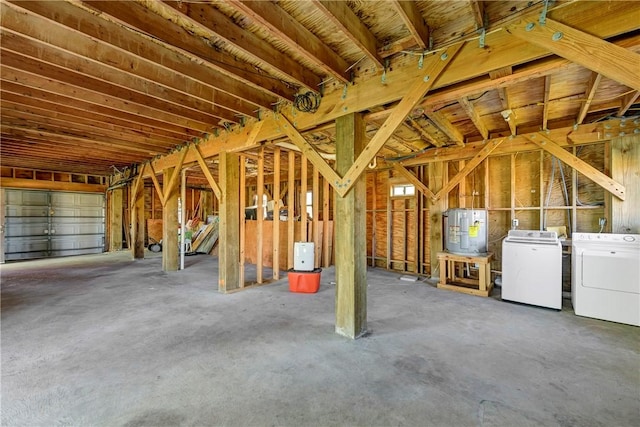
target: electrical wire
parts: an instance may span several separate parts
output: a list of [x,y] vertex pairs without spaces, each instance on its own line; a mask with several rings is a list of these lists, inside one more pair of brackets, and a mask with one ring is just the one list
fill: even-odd
[[293,104],[297,110],[302,112],[313,113],[317,111],[320,105],[321,101],[321,97],[319,94],[309,91],[302,94],[294,95],[294,99]]

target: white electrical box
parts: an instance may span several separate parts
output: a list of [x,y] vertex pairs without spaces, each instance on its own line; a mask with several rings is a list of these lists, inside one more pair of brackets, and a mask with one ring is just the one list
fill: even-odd
[[314,242],[295,242],[294,247],[294,271],[314,271]]

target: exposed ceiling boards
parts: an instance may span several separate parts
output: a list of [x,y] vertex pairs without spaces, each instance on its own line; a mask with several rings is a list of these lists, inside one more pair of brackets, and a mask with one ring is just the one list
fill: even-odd
[[[637,115],[637,90],[625,76],[612,76],[607,68],[587,69],[592,57],[543,40],[534,45],[504,28],[520,28],[522,16],[537,24],[544,4],[525,1],[485,2],[476,0],[397,2],[347,1],[212,2],[204,1],[35,1],[1,0],[1,164],[5,166],[90,174],[110,174],[115,170],[169,154],[179,146],[200,140],[220,146],[249,134],[254,122],[278,108],[323,153],[335,153],[334,118],[346,111],[363,111],[368,121],[367,136],[373,138],[424,64],[436,57],[432,54],[420,55],[432,48],[438,52],[455,42],[468,40],[457,59],[445,70],[432,89],[382,147],[379,156],[394,157],[431,147],[454,146],[497,136],[590,123],[608,116]],[[579,43],[591,40],[589,34],[616,44],[625,52],[640,52],[640,4],[634,1],[592,2],[557,1],[550,4],[548,17],[576,29]],[[317,113],[300,113],[290,104],[296,93],[321,91],[325,94]],[[265,126],[254,142],[291,143],[284,133]],[[486,23],[484,47],[480,48],[481,25]],[[569,60],[550,54],[551,50],[573,59]],[[205,157],[216,150],[202,149]]]

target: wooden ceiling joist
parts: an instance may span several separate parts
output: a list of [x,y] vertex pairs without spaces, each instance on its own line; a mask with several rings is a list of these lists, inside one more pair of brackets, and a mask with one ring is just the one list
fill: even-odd
[[280,7],[276,4],[262,1],[251,1],[231,0],[230,2],[235,8],[243,13],[256,23],[262,26],[274,36],[283,41],[294,51],[320,68],[324,69],[325,73],[346,84],[351,80],[348,72],[349,64],[304,26],[294,19]]
[[453,141],[458,145],[463,146],[465,141],[464,140],[464,135],[446,118],[444,114],[438,111],[425,111],[425,115],[439,128]]
[[589,108],[594,98],[597,91],[603,75],[593,72],[591,75],[581,106],[576,122],[578,124],[582,124],[586,116],[589,111]]
[[489,131],[482,118],[474,107],[473,103],[467,96],[460,98],[459,102],[469,117],[473,122],[476,128],[480,133],[484,139],[489,139]]
[[255,67],[215,48],[208,40],[193,36],[184,28],[171,22],[157,14],[150,11],[141,5],[133,2],[101,1],[86,2],[90,7],[107,14],[168,44],[194,55],[205,61],[208,66],[215,67],[218,72],[225,74],[228,78],[238,79],[256,89],[270,94],[275,97],[282,97],[288,99],[293,99],[295,89],[278,79],[271,78],[265,73],[256,72]]
[[382,59],[378,56],[377,49],[378,42],[372,33],[348,6],[346,2],[331,0],[311,0],[320,11],[349,39],[358,46],[367,57],[380,69],[384,68]]
[[[238,79],[229,77],[227,72],[220,72],[213,63],[206,62],[198,57],[134,31],[124,26],[106,19],[96,19],[95,14],[84,8],[75,6],[66,2],[58,2],[55,11],[47,7],[46,3],[38,2],[19,2],[18,5],[8,5],[22,15],[22,19],[27,19],[28,14],[27,10],[34,12],[30,15],[45,17],[48,20],[40,23],[47,32],[53,23],[61,24],[74,43],[85,44],[74,38],[75,33],[83,37],[88,37],[96,42],[92,46],[96,45],[111,49],[104,54],[110,57],[113,51],[121,55],[128,55],[146,61],[158,68],[165,69],[174,75],[174,80],[190,79],[212,87],[216,91],[225,93],[254,105],[269,108],[276,98],[256,89]],[[214,96],[218,102],[222,102],[219,96]],[[105,39],[104,34],[110,35]]]
[[544,76],[544,87],[543,110],[543,114],[542,129],[547,131],[548,127],[549,110],[550,98],[551,80],[551,76]]
[[640,96],[640,91],[634,91],[625,95],[622,100],[621,105],[617,113],[617,117],[621,117],[627,112]]
[[419,10],[416,2],[412,1],[390,0],[391,5],[395,8],[405,25],[414,38],[416,44],[422,49],[427,49],[429,46],[429,29],[420,11]]
[[236,24],[228,17],[209,4],[174,1],[157,2],[153,1],[136,0],[143,4],[147,9],[180,26],[191,32],[214,42],[224,50],[231,46],[246,55],[255,58],[285,76],[290,80],[307,89],[317,92],[322,79],[291,58],[252,33],[244,30]]

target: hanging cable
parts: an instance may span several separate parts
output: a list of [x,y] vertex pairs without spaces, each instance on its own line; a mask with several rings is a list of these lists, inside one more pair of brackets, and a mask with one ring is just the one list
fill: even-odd
[[303,94],[295,95],[294,96],[293,106],[299,111],[304,112],[313,113],[317,111],[320,105],[321,100],[321,96],[319,94],[309,91]]

